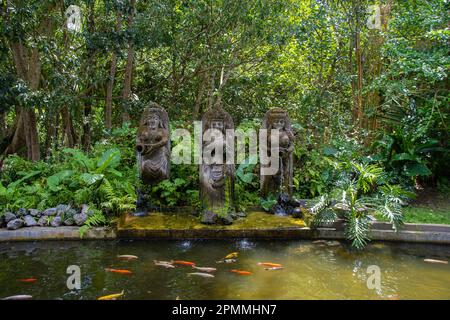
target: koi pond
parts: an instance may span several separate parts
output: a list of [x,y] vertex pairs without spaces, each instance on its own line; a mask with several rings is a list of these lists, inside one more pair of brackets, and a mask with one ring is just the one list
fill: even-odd
[[[345,299],[450,299],[450,265],[442,263],[430,263],[423,260],[428,259],[448,261],[450,257],[450,246],[408,244],[372,243],[362,252],[353,252],[345,244],[335,241],[271,241],[267,240],[187,241],[122,241],[109,241],[0,243],[0,298],[16,295],[30,295],[34,299],[95,299],[124,291],[117,299]],[[69,290],[66,283],[69,276],[66,272],[69,265],[75,265],[80,267],[81,290]],[[378,289],[368,289],[368,278],[374,273],[368,272],[368,266],[379,266],[382,286]],[[182,260],[174,268],[161,264],[156,266],[153,260],[175,261]],[[196,269],[182,262],[193,262],[199,267],[210,267],[218,270]],[[237,257],[224,262],[224,257],[237,251]],[[119,259],[120,255],[138,256],[128,259]],[[230,270],[248,271],[243,273]],[[273,267],[279,264],[282,268]],[[130,272],[115,272],[125,270]]]

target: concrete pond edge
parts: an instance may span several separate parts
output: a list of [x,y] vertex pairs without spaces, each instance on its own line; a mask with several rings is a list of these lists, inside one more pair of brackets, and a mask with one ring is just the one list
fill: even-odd
[[[321,239],[332,240],[341,240],[345,239],[344,225],[341,221],[314,229],[297,227],[262,229],[246,229],[236,230],[224,228],[220,229],[186,229],[182,230],[172,229],[161,230],[143,229],[118,229],[103,227],[92,228],[85,232],[81,238],[78,227],[31,227],[13,230],[0,229],[0,242],[59,240],[99,240],[140,239],[144,240],[159,239],[175,240],[180,239],[217,239],[242,238],[265,239],[305,239],[316,240]],[[377,221],[372,223],[371,239],[375,241],[389,241],[436,244],[450,244],[450,225],[424,224],[406,224],[397,232],[393,230],[391,224]]]

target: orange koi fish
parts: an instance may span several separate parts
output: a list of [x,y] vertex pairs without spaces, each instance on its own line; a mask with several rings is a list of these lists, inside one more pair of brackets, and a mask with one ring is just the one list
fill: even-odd
[[263,262],[261,263],[262,262],[258,263],[258,265],[268,267],[282,267],[282,265],[280,264],[273,263],[267,262]]
[[126,275],[130,275],[133,273],[129,270],[123,269],[118,269],[106,268],[105,271],[115,273]]
[[243,271],[234,269],[232,270],[231,271],[231,272],[241,275],[250,275],[253,273],[248,271]]
[[173,265],[174,264],[188,266],[195,266],[195,263],[194,262],[184,261],[174,260],[176,261],[171,261]]
[[33,283],[37,281],[37,279],[35,278],[25,278],[17,280],[24,283]]

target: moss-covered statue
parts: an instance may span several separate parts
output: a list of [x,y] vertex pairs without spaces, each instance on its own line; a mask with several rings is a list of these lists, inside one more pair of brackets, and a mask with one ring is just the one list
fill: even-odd
[[[293,162],[294,140],[294,135],[291,126],[291,121],[286,111],[280,108],[274,108],[266,112],[261,129],[267,129],[267,150],[271,150],[271,130],[275,129],[279,129],[279,139],[278,170],[275,174],[269,175],[261,174],[260,180],[262,197],[266,198],[270,196],[275,196],[279,203],[272,208],[272,213],[279,213],[290,214],[296,206],[296,201],[292,200],[293,176]],[[271,166],[270,163],[266,166]]]
[[145,109],[141,117],[136,142],[136,147],[138,162],[138,172],[143,186],[138,191],[137,210],[135,215],[139,216],[147,214],[148,210],[153,209],[149,195],[150,188],[161,181],[169,178],[170,168],[170,138],[169,121],[167,112],[155,103],[153,103]]
[[[201,216],[202,223],[209,224],[214,224],[218,222],[225,224],[230,224],[234,221],[232,217],[235,212],[234,184],[235,178],[235,171],[234,164],[226,164],[226,153],[227,147],[226,138],[226,129],[234,129],[234,124],[230,115],[219,106],[203,114],[202,121],[202,140],[203,160],[199,169],[200,195],[202,203]],[[204,133],[209,129],[215,129],[222,133],[223,137],[223,144],[221,144],[223,153],[220,160],[214,150],[208,152],[206,146],[213,143],[217,137],[212,136],[210,141],[205,141]],[[210,161],[206,160],[209,156]]]

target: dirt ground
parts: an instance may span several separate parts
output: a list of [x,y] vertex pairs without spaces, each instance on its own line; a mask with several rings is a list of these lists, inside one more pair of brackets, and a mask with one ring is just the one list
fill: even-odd
[[410,202],[411,206],[422,207],[427,207],[431,209],[443,210],[448,209],[450,212],[450,193],[445,193],[441,192],[434,188],[427,188],[416,191],[416,198]]

